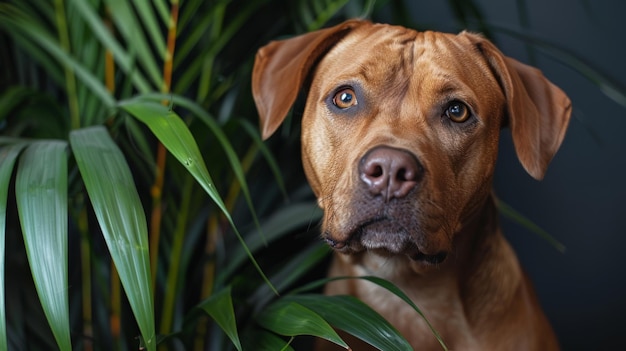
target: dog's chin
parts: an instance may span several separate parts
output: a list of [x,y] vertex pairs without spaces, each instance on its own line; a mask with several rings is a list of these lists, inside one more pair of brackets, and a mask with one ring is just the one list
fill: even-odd
[[363,249],[384,257],[401,256],[405,256],[412,262],[428,266],[436,266],[443,263],[447,257],[447,252],[443,251],[436,252],[435,254],[426,254],[419,249],[417,245],[411,243],[407,243],[406,246],[399,250],[396,250],[395,247],[390,249],[390,248],[383,246],[378,246],[368,249]]
[[437,265],[443,263],[447,257],[447,252],[443,251],[437,251],[433,253],[428,253],[421,249],[410,234],[402,227],[387,220],[380,220],[367,223],[361,226],[350,235],[348,241],[344,242],[338,242],[331,239],[330,235],[326,235],[325,238],[328,244],[337,251],[346,254],[357,254],[366,251],[387,257],[402,255],[408,257],[411,261],[427,265]]

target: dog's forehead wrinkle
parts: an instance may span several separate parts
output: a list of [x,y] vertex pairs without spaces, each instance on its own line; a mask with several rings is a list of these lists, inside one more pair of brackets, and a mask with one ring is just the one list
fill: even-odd
[[[327,61],[338,63],[338,68],[344,63],[348,68],[351,64],[354,66],[363,68],[368,72],[378,69],[380,73],[394,72],[401,68],[408,72],[413,64],[415,53],[415,40],[419,35],[419,33],[411,30],[396,28],[388,28],[384,31],[375,31],[369,30],[355,31],[349,35],[340,42],[331,50],[327,56]],[[346,57],[350,57],[350,60],[345,60]]]
[[[482,85],[469,78],[476,75],[463,72],[467,70],[476,71],[479,67],[472,63],[467,54],[461,55],[463,47],[468,45],[454,36],[440,33],[407,31],[403,29],[391,28],[382,33],[358,32],[348,36],[330,52],[327,59],[323,60],[324,74],[338,77],[328,81],[335,85],[325,88],[332,92],[345,82],[356,81],[363,85],[367,106],[385,105],[386,117],[395,114],[409,114],[414,118],[423,116],[448,100],[457,99],[470,104],[473,109],[481,111],[477,96],[467,96],[474,91],[473,85]],[[383,84],[371,85],[371,82],[383,82]],[[348,52],[350,60],[344,60]],[[422,97],[431,97],[426,102]]]

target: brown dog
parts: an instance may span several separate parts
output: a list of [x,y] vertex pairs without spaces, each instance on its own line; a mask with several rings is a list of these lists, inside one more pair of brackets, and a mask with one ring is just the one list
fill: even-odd
[[[500,129],[509,125],[519,160],[532,177],[541,179],[564,136],[572,105],[566,95],[534,69],[507,57],[483,37],[465,32],[455,35],[413,30],[355,20],[287,40],[272,42],[258,51],[253,73],[253,94],[260,115],[263,138],[268,138],[283,121],[302,87],[309,90],[302,121],[302,155],[306,175],[324,212],[322,236],[336,251],[329,275],[334,276],[377,275],[400,287],[422,310],[451,350],[558,350],[556,338],[515,255],[500,231],[491,189]],[[389,292],[364,280],[340,280],[326,286],[327,294],[353,294],[374,308],[401,332],[416,350],[442,349],[416,311]],[[368,348],[350,340],[351,348],[361,350]]]

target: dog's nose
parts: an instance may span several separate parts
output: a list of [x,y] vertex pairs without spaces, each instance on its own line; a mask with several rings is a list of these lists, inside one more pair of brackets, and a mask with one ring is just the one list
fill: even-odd
[[368,188],[372,195],[380,195],[387,201],[396,198],[401,198],[407,195],[410,191],[416,187],[423,173],[423,168],[415,156],[408,151],[384,146],[371,149],[361,160],[359,166],[359,174],[361,179]]

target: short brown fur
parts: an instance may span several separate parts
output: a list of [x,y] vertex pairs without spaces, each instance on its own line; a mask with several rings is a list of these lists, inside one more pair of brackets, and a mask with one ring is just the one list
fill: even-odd
[[[451,350],[557,350],[558,342],[513,251],[500,231],[491,187],[501,127],[510,126],[518,158],[530,175],[540,180],[563,139],[572,107],[566,95],[535,69],[507,57],[481,36],[465,32],[456,35],[419,31],[355,20],[287,40],[272,42],[258,51],[252,84],[264,138],[268,138],[283,121],[304,83],[309,93],[302,120],[302,154],[305,173],[323,211],[322,237],[336,249],[329,276],[375,275],[387,279],[403,290],[422,310]],[[336,281],[326,286],[326,294],[348,294],[358,297],[384,316],[419,350],[442,349],[423,320],[412,308],[385,290],[365,281]],[[446,116],[447,110],[454,102],[461,102],[472,112],[468,120],[457,123]],[[347,87],[357,103],[343,110],[335,104],[334,95]],[[353,350],[369,349],[358,341],[345,337]],[[334,344],[318,343],[318,350],[335,350]],[[376,166],[394,176],[379,176]],[[404,168],[395,174],[398,163]]]

